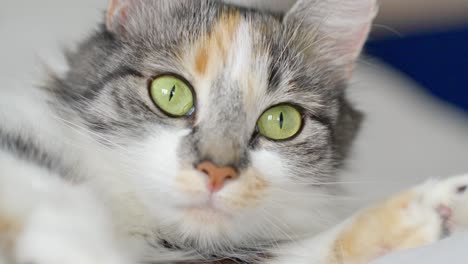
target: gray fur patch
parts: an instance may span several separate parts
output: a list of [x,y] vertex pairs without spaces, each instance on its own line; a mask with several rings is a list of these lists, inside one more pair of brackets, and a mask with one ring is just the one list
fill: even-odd
[[41,148],[33,139],[22,136],[17,134],[9,133],[0,129],[0,148],[11,153],[20,159],[40,167],[56,173],[61,176],[66,178],[70,177],[72,173],[69,169],[64,167],[63,162],[58,158],[51,155],[48,151]]

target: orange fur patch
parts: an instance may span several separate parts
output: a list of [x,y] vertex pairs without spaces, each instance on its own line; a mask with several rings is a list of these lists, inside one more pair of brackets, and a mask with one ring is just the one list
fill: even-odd
[[19,232],[21,224],[17,221],[12,220],[12,219],[0,217],[0,236],[2,236],[5,234],[7,234]]
[[225,62],[228,52],[233,41],[240,22],[240,15],[238,11],[231,11],[222,14],[219,20],[212,30],[209,34],[200,38],[199,43],[196,44],[197,49],[195,53],[194,67],[195,71],[198,75],[206,75],[208,71],[210,71],[211,64],[216,64],[220,62]]
[[209,53],[206,47],[201,47],[198,51],[198,52],[195,59],[195,69],[198,74],[204,75],[207,69],[208,62],[209,58]]
[[228,198],[223,199],[226,203],[235,208],[240,209],[247,207],[251,207],[256,205],[264,194],[266,190],[270,185],[270,183],[261,177],[261,175],[255,169],[250,168],[239,177],[240,184],[239,189]]
[[8,260],[10,260],[12,256],[11,255],[17,237],[21,230],[22,224],[18,221],[8,218],[4,217],[0,217],[0,252],[4,254],[2,256]]
[[351,226],[339,235],[333,246],[333,252],[329,263],[338,264],[347,263],[351,264],[366,263],[386,253],[393,251],[410,248],[428,243],[428,239],[418,226],[409,226],[404,224],[403,220],[404,212],[416,198],[414,192],[406,192],[390,199],[375,207],[367,210],[359,214]]

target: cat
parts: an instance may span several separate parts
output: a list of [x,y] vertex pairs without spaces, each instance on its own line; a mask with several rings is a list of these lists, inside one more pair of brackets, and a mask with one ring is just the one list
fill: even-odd
[[[378,8],[374,0],[339,1],[335,0],[300,0],[284,15],[244,8],[212,0],[110,0],[103,25],[73,51],[67,53],[69,70],[64,74],[51,74],[44,86],[18,90],[2,88],[0,102],[0,255],[6,263],[54,264],[59,263],[215,263],[226,259],[241,263],[282,263],[280,252],[284,249],[295,255],[303,246],[294,245],[304,239],[311,250],[318,247],[316,235],[338,223],[345,211],[337,196],[343,192],[336,182],[359,128],[363,116],[346,99],[346,86]],[[306,262],[317,261],[317,254],[305,250]]]

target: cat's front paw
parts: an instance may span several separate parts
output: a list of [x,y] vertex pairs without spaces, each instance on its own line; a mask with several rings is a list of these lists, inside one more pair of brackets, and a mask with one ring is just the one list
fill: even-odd
[[459,231],[466,231],[468,228],[468,174],[442,180],[435,182],[430,182],[425,186],[423,186],[424,192],[424,201],[434,208],[441,218],[443,222],[443,235],[446,236]]

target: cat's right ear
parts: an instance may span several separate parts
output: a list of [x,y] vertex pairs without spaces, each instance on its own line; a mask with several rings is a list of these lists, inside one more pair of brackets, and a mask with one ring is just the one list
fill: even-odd
[[126,23],[128,19],[128,14],[130,6],[138,0],[109,0],[106,15],[106,27],[108,31],[119,34],[124,33],[126,29]]
[[348,73],[361,51],[366,40],[371,27],[372,22],[377,12],[377,0],[299,0],[286,15],[284,21],[288,30],[293,34],[293,38],[300,38],[298,42],[304,44],[303,52],[315,58],[319,57],[331,63],[337,68],[344,69]]

